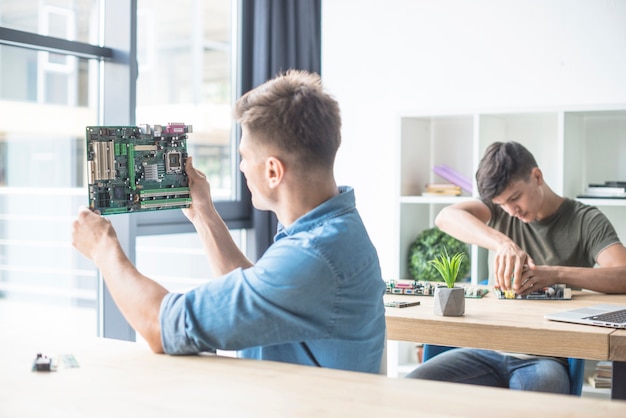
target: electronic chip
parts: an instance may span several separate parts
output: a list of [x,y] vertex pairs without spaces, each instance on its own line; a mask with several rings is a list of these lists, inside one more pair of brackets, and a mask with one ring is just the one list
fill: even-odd
[[86,126],[88,181],[89,208],[99,210],[102,215],[189,207],[191,201],[187,176],[184,169],[184,164],[187,157],[186,142],[188,133],[192,133],[192,126],[179,123],[171,123],[165,126],[160,125],[122,126]]

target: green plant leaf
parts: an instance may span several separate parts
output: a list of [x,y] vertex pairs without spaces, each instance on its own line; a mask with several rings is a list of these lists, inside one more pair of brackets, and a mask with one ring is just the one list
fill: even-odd
[[439,256],[434,259],[429,261],[429,264],[433,266],[439,273],[441,277],[442,277],[448,288],[453,288],[458,276],[459,270],[462,262],[466,257],[465,253],[458,252],[451,257],[448,253],[447,248],[444,247],[443,252]]

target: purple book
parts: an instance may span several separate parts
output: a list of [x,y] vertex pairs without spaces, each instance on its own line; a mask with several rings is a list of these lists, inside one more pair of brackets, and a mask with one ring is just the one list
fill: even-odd
[[447,166],[443,164],[438,166],[436,164],[433,168],[433,172],[439,176],[452,183],[460,187],[467,192],[471,194],[473,189],[471,179],[464,176],[458,172]]

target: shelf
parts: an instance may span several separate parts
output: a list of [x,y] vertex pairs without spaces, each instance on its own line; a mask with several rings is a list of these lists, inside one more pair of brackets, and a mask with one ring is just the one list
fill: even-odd
[[585,204],[593,206],[615,206],[617,207],[626,206],[626,198],[615,199],[605,198],[606,199],[600,198],[579,198],[575,199]]
[[583,386],[581,396],[588,398],[590,397],[595,398],[606,399],[611,400],[611,389],[605,388],[595,388],[586,383]]
[[452,204],[461,202],[466,201],[474,200],[474,198],[469,196],[440,196],[442,197],[434,196],[400,196],[400,203],[405,204]]
[[[407,277],[406,256],[408,247],[422,230],[433,227],[436,216],[445,206],[477,198],[477,190],[470,196],[422,196],[426,184],[446,182],[433,173],[433,166],[446,165],[468,178],[473,178],[484,151],[492,142],[513,140],[521,143],[533,153],[548,185],[558,194],[575,199],[592,183],[602,183],[609,180],[626,180],[626,106],[611,105],[605,108],[537,109],[527,108],[502,112],[470,112],[458,114],[402,114],[399,119],[398,161],[399,165],[399,260],[398,277]],[[576,200],[600,208],[613,224],[622,241],[626,243],[626,199],[606,199],[582,198]],[[479,281],[489,276],[488,251],[472,246],[472,277]]]
[[[443,196],[439,197],[435,196],[400,196],[400,204],[453,204],[465,201],[475,200],[475,197],[467,196]],[[626,206],[626,198],[577,198],[575,199],[587,205],[596,206],[614,206],[619,207]]]

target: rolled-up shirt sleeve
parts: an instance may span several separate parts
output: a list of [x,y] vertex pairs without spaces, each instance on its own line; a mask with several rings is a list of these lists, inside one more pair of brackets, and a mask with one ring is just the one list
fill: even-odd
[[[165,354],[186,354],[217,350],[238,350],[263,345],[299,341],[309,338],[323,338],[328,336],[333,322],[332,316],[337,295],[334,291],[333,276],[326,263],[320,263],[316,252],[305,248],[295,249],[298,245],[285,239],[269,251],[261,262],[245,270],[237,269],[224,276],[209,282],[184,294],[170,293],[162,300],[160,314],[161,338]],[[289,263],[285,262],[285,256],[289,256]]]
[[163,299],[161,303],[160,314],[161,338],[162,345],[165,353],[172,354],[190,354],[197,353],[201,351],[211,351],[210,347],[202,350],[191,340],[186,338],[185,313],[184,305],[185,303],[185,298],[184,294],[174,293],[168,293]]

